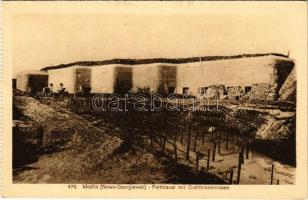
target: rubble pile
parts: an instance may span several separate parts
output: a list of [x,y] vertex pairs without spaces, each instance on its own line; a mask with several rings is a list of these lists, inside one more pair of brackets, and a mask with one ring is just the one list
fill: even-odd
[[262,126],[261,127],[256,134],[256,138],[262,140],[272,141],[273,142],[278,143],[288,139],[292,134],[292,132],[295,132],[295,116],[285,119],[279,119],[279,120],[272,118],[274,117],[267,116],[267,123],[266,123]]
[[241,99],[245,100],[275,100],[276,98],[276,87],[273,85],[265,83],[261,83],[257,84],[253,84],[250,91]]
[[243,95],[243,91],[241,87],[239,86],[236,86],[232,87],[227,87],[227,89],[228,99],[233,100],[239,100]]

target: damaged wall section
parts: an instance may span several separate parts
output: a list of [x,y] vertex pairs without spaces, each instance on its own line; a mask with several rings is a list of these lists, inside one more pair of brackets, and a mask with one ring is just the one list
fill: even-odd
[[242,99],[245,100],[274,100],[277,98],[276,93],[276,89],[274,85],[266,83],[260,83],[258,84],[253,84],[250,91],[245,95],[244,95]]
[[227,86],[227,91],[228,99],[233,100],[239,100],[241,99],[243,95],[243,91],[241,87],[239,86],[229,86],[228,88]]

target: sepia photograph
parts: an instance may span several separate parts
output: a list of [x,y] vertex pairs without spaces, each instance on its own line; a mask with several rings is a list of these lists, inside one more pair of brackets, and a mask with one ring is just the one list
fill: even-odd
[[300,45],[308,40],[299,27],[299,17],[306,15],[292,14],[297,10],[304,14],[305,3],[273,4],[231,8],[219,4],[221,9],[187,2],[178,3],[180,9],[171,9],[171,2],[164,10],[162,4],[154,5],[150,11],[141,9],[137,2],[114,4],[119,8],[112,11],[85,8],[80,12],[72,12],[63,8],[46,11],[21,12],[11,15],[9,22],[10,32],[10,60],[11,126],[11,180],[13,185],[32,184],[64,184],[85,189],[116,187],[142,187],[154,189],[171,189],[184,185],[197,189],[207,185],[224,185],[222,189],[228,189],[232,185],[283,185],[297,186],[299,166],[304,167],[299,159],[299,141],[308,142],[301,139],[307,135],[306,128],[299,129],[299,111],[307,112],[298,96],[308,89],[298,87],[299,76],[307,75],[307,57]]

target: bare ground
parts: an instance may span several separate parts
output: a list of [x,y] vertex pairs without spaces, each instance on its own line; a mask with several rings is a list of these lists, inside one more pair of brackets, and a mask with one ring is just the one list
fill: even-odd
[[[32,157],[37,161],[30,164],[14,168],[14,183],[76,183],[80,182],[95,183],[114,183],[159,182],[166,180],[163,167],[151,153],[134,150],[128,151],[123,150],[123,140],[107,132],[92,125],[74,113],[68,112],[59,112],[48,106],[40,103],[35,99],[28,97],[19,96],[14,98],[14,105],[26,116],[32,121],[43,126],[44,134],[43,143],[41,149],[44,152]],[[138,170],[139,175],[135,176]]]
[[[234,175],[233,184],[237,177],[237,170],[239,151],[239,143],[230,138],[228,151],[225,149],[224,140],[221,141],[220,154],[217,149],[215,161],[210,160],[210,169],[207,173],[207,150],[213,151],[213,143],[210,134],[205,135],[205,144],[198,138],[196,148],[194,151],[194,140],[192,136],[191,144],[190,161],[185,160],[185,154],[187,142],[187,137],[182,143],[177,138],[178,154],[178,163],[174,166],[174,154],[172,142],[174,133],[169,134],[164,156],[160,152],[161,146],[157,143],[150,149],[150,139],[145,136],[145,129],[134,127],[125,130],[118,127],[112,123],[85,118],[70,112],[60,103],[49,105],[41,104],[34,98],[18,96],[14,99],[14,104],[26,118],[26,123],[40,124],[44,131],[44,138],[40,153],[29,158],[32,162],[14,168],[14,174],[13,178],[15,183],[135,183],[201,183],[205,184],[224,183],[229,181],[229,172],[232,168]],[[252,150],[242,166],[240,184],[270,184],[271,167],[274,162],[274,185],[279,179],[279,184],[295,184],[295,167],[281,163]],[[205,156],[200,158],[199,169],[199,175],[195,175],[195,154],[196,150]],[[217,137],[217,132],[213,134]]]
[[[142,183],[217,183],[223,183],[225,182],[211,174],[201,174],[202,180],[197,180],[193,171],[189,166],[181,165],[175,166],[168,160],[168,156],[161,155],[154,150],[144,147],[142,143],[138,146],[134,141],[120,136],[127,135],[122,130],[109,124],[106,124],[100,128],[91,124],[91,123],[78,115],[68,111],[59,104],[52,107],[41,103],[33,98],[22,96],[16,96],[14,99],[14,106],[24,117],[18,120],[15,120],[15,124],[19,124],[20,130],[18,134],[21,134],[23,125],[41,126],[44,134],[42,143],[39,147],[34,141],[35,148],[30,148],[30,153],[25,156],[19,151],[14,155],[14,159],[20,159],[26,161],[14,167],[13,172],[13,183],[110,183],[114,184],[119,183],[131,183],[135,184]],[[36,138],[36,128],[26,131],[26,137],[31,137],[27,134],[32,134],[31,138]],[[20,151],[29,151],[28,146]]]

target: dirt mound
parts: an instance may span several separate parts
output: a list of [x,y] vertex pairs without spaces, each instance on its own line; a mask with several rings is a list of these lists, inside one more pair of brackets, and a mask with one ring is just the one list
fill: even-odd
[[44,134],[43,143],[44,147],[49,148],[53,146],[58,143],[62,143],[62,147],[78,150],[84,151],[87,149],[92,148],[97,149],[98,146],[104,146],[106,142],[110,142],[114,140],[118,141],[118,139],[110,135],[104,131],[90,124],[82,118],[70,112],[59,112],[48,106],[40,103],[36,100],[30,97],[25,97],[19,96],[14,98],[14,104],[22,113],[24,115],[42,126]]
[[80,117],[70,112],[59,112],[48,106],[40,103],[36,100],[30,97],[20,96],[14,96],[14,106],[25,116],[36,124],[39,124],[43,131],[43,137],[40,149],[46,152],[58,152],[41,157],[46,160],[46,164],[44,164],[44,170],[53,180],[57,180],[52,176],[57,176],[61,174],[65,180],[72,180],[72,176],[79,180],[81,180],[84,175],[90,173],[103,163],[116,150],[121,146],[122,142],[120,138],[110,135],[105,131],[95,127]]
[[296,102],[296,70],[294,67],[293,69],[282,86],[279,92],[279,100],[286,100],[294,102]]

